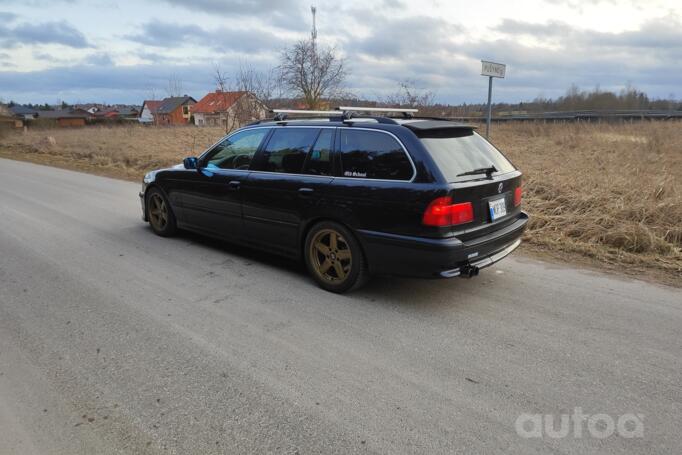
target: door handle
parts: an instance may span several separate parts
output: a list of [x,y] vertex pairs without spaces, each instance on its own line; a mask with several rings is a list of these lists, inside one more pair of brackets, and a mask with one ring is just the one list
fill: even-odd
[[299,195],[303,197],[312,195],[314,192],[315,191],[311,188],[303,187],[301,188],[299,188],[298,191]]
[[240,188],[241,182],[239,181],[231,181],[228,183],[228,187],[233,190],[237,190]]

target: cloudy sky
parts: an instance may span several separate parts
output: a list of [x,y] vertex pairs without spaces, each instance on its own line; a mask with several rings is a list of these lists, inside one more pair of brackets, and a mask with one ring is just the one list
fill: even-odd
[[163,98],[171,75],[182,81],[184,91],[198,99],[214,87],[213,69],[216,64],[229,75],[242,62],[263,69],[276,66],[281,48],[310,34],[310,3],[317,5],[319,41],[336,47],[346,59],[350,73],[346,85],[352,93],[373,99],[394,90],[400,80],[411,79],[420,87],[434,91],[439,102],[482,102],[486,96],[487,80],[479,75],[481,58],[508,64],[507,79],[495,83],[496,101],[517,101],[562,95],[573,82],[583,89],[600,88],[618,90],[629,83],[655,97],[682,96],[682,0],[465,0],[404,1],[400,0],[257,0],[0,0],[0,99],[22,102],[109,102],[140,103],[143,98]]

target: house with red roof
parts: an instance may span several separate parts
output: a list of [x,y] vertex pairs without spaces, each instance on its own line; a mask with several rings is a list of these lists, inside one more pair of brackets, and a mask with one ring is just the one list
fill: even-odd
[[143,104],[138,117],[138,120],[140,123],[149,124],[155,123],[155,115],[163,100],[144,100]]
[[192,109],[195,125],[200,126],[219,126],[224,128],[228,131],[238,127],[249,122],[262,119],[267,116],[268,108],[253,93],[245,91],[224,91],[218,90],[204,96]]
[[104,110],[97,111],[93,114],[95,118],[100,119],[105,119],[110,120],[115,119],[119,117],[119,112],[117,109],[113,108],[108,108]]

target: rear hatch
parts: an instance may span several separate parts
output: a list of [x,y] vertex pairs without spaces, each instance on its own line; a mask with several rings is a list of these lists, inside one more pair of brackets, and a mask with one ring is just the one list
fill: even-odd
[[520,206],[521,174],[507,158],[489,142],[474,131],[473,127],[443,122],[443,127],[413,128],[414,133],[419,137],[448,184],[448,190],[453,204],[471,203],[474,220],[440,229],[443,234],[454,234],[461,240],[466,241],[505,227],[516,220],[521,210]]

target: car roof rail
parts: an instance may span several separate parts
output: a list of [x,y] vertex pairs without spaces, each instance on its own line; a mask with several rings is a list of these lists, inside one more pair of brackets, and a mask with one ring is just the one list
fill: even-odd
[[[413,118],[418,109],[410,108],[359,107],[349,106],[340,106],[333,110],[317,110],[295,109],[274,109],[270,110],[275,116],[271,119],[256,120],[248,125],[255,125],[267,122],[272,122],[283,123],[289,120],[315,120],[321,118],[340,120],[346,123],[353,123],[368,120],[383,124],[399,124],[394,117],[367,115],[362,115],[362,113],[401,113],[404,118],[409,119]],[[303,117],[289,118],[289,114],[296,114],[310,117]]]
[[336,108],[338,111],[349,112],[379,112],[396,113],[400,113],[406,118],[410,118],[414,117],[414,114],[418,112],[418,109],[412,108],[396,108],[374,107],[366,107],[344,106],[340,106]]
[[286,109],[272,109],[271,112],[275,114],[274,121],[281,121],[286,120],[289,114],[317,115],[322,116],[338,116],[341,114],[337,111],[329,110],[308,110]]

